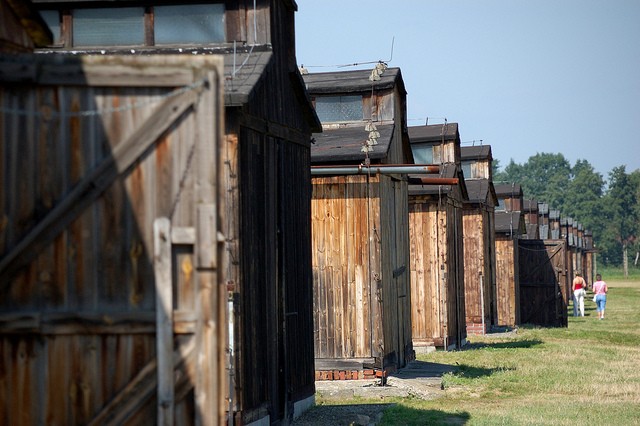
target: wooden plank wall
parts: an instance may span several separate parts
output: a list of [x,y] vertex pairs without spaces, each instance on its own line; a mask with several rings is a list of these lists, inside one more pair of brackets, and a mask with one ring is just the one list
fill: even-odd
[[[394,271],[397,267],[396,261],[397,253],[400,249],[397,244],[398,232],[396,225],[396,212],[390,207],[395,205],[395,194],[393,182],[389,176],[381,176],[380,193],[380,221],[381,225],[378,231],[378,238],[381,249],[381,274],[379,283],[382,287],[382,315],[380,324],[383,328],[384,366],[392,365],[397,366],[402,356],[401,345],[399,333],[402,328],[402,320],[400,316],[402,312],[402,307],[399,303],[403,288],[397,286]],[[407,297],[406,292],[403,297]]]
[[[484,161],[474,161],[471,165],[471,174],[470,178],[483,178],[488,179],[488,172],[487,163]],[[467,178],[466,175],[465,178]]]
[[243,128],[240,135],[239,168],[243,191],[239,194],[240,203],[243,207],[241,216],[239,302],[241,339],[237,344],[240,352],[239,371],[240,398],[244,422],[256,421],[268,415],[272,418],[281,418],[293,412],[290,405],[313,394],[312,305],[310,233],[304,231],[309,226],[311,189],[309,188],[310,172],[308,148],[267,136],[251,129]]
[[381,344],[379,311],[375,307],[378,303],[377,285],[373,275],[380,274],[379,247],[374,229],[380,229],[378,178],[371,178],[371,184],[367,186],[367,176],[343,177],[313,177],[312,216],[312,263],[314,283],[314,344],[316,358],[367,358],[379,355],[377,344]]
[[394,368],[402,367],[413,353],[411,341],[409,251],[407,182],[387,176],[339,176],[313,179],[312,219],[314,288],[314,330],[316,359],[332,360],[349,359],[360,360],[384,358],[385,365]]
[[411,246],[412,330],[414,347],[433,345],[446,348],[459,345],[466,336],[466,330],[464,314],[464,270],[461,257],[462,247],[462,208],[447,196],[439,202],[436,198],[432,200],[427,196],[415,196],[410,202],[410,223],[409,227]]
[[394,176],[380,175],[381,185],[381,216],[380,241],[382,257],[383,314],[382,323],[384,331],[385,366],[392,368],[402,368],[413,355],[411,332],[411,298],[409,260],[408,189],[406,181]]
[[446,299],[443,294],[442,277],[439,264],[445,264],[442,258],[446,256],[447,241],[446,234],[446,212],[439,212],[437,203],[416,202],[411,202],[410,209],[411,267],[412,331],[414,346],[423,346],[436,345],[444,341],[444,319],[443,314],[444,308],[441,300]]
[[594,270],[594,252],[589,250],[585,251],[585,262],[584,260],[585,268],[585,278],[587,281],[589,286],[591,287],[595,281]]
[[496,305],[495,268],[495,226],[492,207],[484,206],[465,206],[463,213],[464,254],[465,305],[467,333],[484,334],[494,325],[497,315]]
[[[310,158],[307,147],[290,143],[281,143],[279,150],[281,154],[279,169],[279,202],[282,216],[280,220],[280,241],[286,241],[282,248],[281,271],[286,271],[284,292],[285,328],[284,344],[287,349],[285,382],[294,402],[315,395],[314,374],[313,328],[313,288],[311,254],[311,174]],[[303,236],[300,230],[305,230]]]
[[508,326],[512,327],[520,323],[520,303],[518,248],[517,240],[506,235],[498,235],[496,238],[496,261],[497,325],[502,326]]
[[[227,130],[231,157],[225,171],[230,185],[224,189],[232,194],[231,205],[240,206],[241,218],[232,227],[235,233],[235,249],[230,256],[230,281],[236,285],[235,294],[238,310],[235,344],[237,344],[236,409],[243,414],[236,421],[245,424],[254,421],[288,422],[301,404],[314,400],[313,277],[311,263],[311,206],[310,145],[312,108],[305,97],[295,61],[294,2],[257,0],[257,43],[269,44],[273,52],[273,59],[254,88],[248,103],[241,108],[227,108]],[[251,41],[254,37],[253,18],[253,1],[225,1],[228,29],[233,26],[234,39]]]
[[[87,424],[97,417],[102,409],[144,376],[148,391],[129,394],[117,411],[121,419],[140,424],[156,418],[155,376],[142,374],[155,371],[156,341],[156,315],[153,261],[153,220],[167,215],[176,227],[195,226],[194,184],[199,170],[194,160],[194,141],[201,139],[214,150],[222,117],[218,95],[205,94],[200,117],[191,112],[179,113],[194,103],[197,89],[188,89],[180,95],[167,97],[173,89],[207,77],[211,88],[220,87],[214,70],[223,68],[218,58],[112,58],[54,59],[42,57],[27,62],[19,79],[26,83],[2,82],[0,100],[3,109],[33,111],[31,115],[4,113],[0,117],[0,164],[4,176],[0,198],[0,213],[9,225],[0,232],[0,252],[4,256],[53,211],[98,167],[103,167],[89,188],[106,186],[91,202],[73,204],[85,208],[74,215],[74,207],[58,221],[59,233],[41,235],[32,246],[36,256],[25,255],[18,258],[26,267],[5,273],[1,286],[0,369],[5,377],[0,386],[0,423],[17,425],[44,424]],[[179,286],[175,291],[174,332],[180,347],[194,344],[195,311],[198,304],[198,276],[201,285],[212,286],[212,282],[204,280],[191,250],[185,246],[174,253],[175,275]],[[203,415],[189,390],[195,386],[194,364],[187,362],[180,374],[189,381],[184,392],[177,392],[176,422],[191,423]],[[131,139],[144,146],[147,128],[162,133],[142,156],[117,154]],[[219,387],[226,383],[219,371],[199,371]],[[197,396],[212,407],[218,417],[220,406],[211,400],[221,393]],[[225,311],[213,295],[207,307],[215,314]],[[226,327],[215,328],[215,341],[226,342]],[[161,112],[158,105],[177,113],[173,118]],[[118,79],[114,79],[113,63],[117,63]],[[217,355],[224,359],[224,343]],[[2,71],[3,78],[16,74]],[[95,112],[80,116],[81,111]]]
[[[238,348],[240,352],[242,386],[241,405],[243,409],[251,410],[256,418],[243,419],[248,422],[258,420],[272,409],[279,410],[282,406],[278,375],[283,366],[280,350],[281,336],[279,332],[283,313],[280,303],[281,291],[277,275],[277,240],[276,229],[273,225],[277,211],[277,193],[275,189],[276,157],[277,148],[271,140],[265,140],[262,134],[244,128],[240,133],[239,164],[252,164],[252,167],[239,167],[239,178],[243,189],[239,192],[240,206],[252,206],[241,211],[241,224],[239,260],[240,264],[239,291],[241,302],[239,306],[241,338]],[[274,395],[271,408],[268,395]]]
[[455,342],[457,348],[461,348],[465,342],[467,337],[465,313],[465,281],[463,227],[463,216],[462,195],[458,187],[456,200],[451,205],[451,212],[446,216],[449,218],[446,224],[454,229],[449,231],[448,240],[448,258],[445,267],[445,271],[447,271],[447,287],[448,291],[447,310],[447,332],[450,348],[452,342]]

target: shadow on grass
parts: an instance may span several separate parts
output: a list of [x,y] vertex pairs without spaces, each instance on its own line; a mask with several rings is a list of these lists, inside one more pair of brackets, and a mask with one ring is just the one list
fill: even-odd
[[430,362],[426,361],[414,360],[396,372],[391,374],[392,377],[397,377],[405,379],[422,378],[437,378],[442,377],[443,374],[453,372],[457,370],[459,366]]
[[497,373],[508,371],[513,371],[517,369],[514,367],[507,367],[485,368],[472,366],[463,364],[457,366],[457,370],[450,374],[454,377],[465,378],[472,379],[494,375],[492,374]]
[[471,417],[469,413],[463,412],[453,413],[430,409],[421,409],[400,404],[390,403],[388,404],[361,404],[333,405],[327,404],[314,406],[300,417],[292,422],[292,426],[321,426],[330,425],[341,426],[369,424],[396,425],[465,425]]
[[[534,339],[536,340],[517,340],[505,342],[477,342],[471,343],[464,347],[465,350],[478,349],[488,348],[497,349],[501,349],[530,348],[543,343],[543,340]],[[486,335],[489,337],[491,335]]]
[[382,424],[385,425],[462,425],[467,424],[471,417],[470,413],[464,412],[451,413],[444,411],[429,409],[419,409],[399,404],[385,411]]
[[[585,300],[584,311],[584,316],[587,317],[591,316],[596,314],[596,304],[589,299],[589,301]],[[567,308],[567,317],[578,317],[574,315],[573,306],[570,304]]]

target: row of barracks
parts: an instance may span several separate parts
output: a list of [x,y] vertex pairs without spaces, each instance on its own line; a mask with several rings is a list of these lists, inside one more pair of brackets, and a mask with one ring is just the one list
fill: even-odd
[[195,2],[0,0],[0,424],[23,425],[57,424],[78,425],[198,424],[287,425],[315,403],[315,380],[381,380],[407,365],[419,351],[462,349],[470,335],[521,325],[566,326],[572,276],[580,270],[592,284],[594,253],[591,235],[579,223],[537,200],[524,200],[518,183],[493,184],[491,146],[461,146],[459,123],[407,126],[406,90],[401,71],[380,62],[370,69],[314,74],[298,67],[295,55],[295,0],[276,0]]

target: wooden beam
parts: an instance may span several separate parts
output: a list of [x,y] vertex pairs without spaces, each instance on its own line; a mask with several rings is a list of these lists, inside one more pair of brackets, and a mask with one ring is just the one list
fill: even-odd
[[8,253],[0,261],[0,291],[4,289],[11,281],[12,275],[29,262],[110,186],[120,174],[126,170],[189,108],[198,100],[198,90],[191,90],[174,97],[167,98],[156,110],[129,138],[117,144],[112,154],[105,159],[95,168],[86,175],[62,201],[58,204]]
[[[16,313],[0,315],[0,335],[15,334],[63,335],[103,334],[120,335],[143,334],[154,334],[156,325],[156,313],[152,311],[137,311],[135,312],[103,312],[43,313]],[[173,334],[195,334],[195,312],[187,311],[173,311]]]
[[174,407],[175,401],[174,396],[173,367],[173,325],[172,321],[173,303],[172,267],[171,224],[168,218],[164,217],[154,220],[154,264],[156,295],[156,319],[157,373],[158,388],[157,395],[157,425],[172,426],[174,421]]
[[[110,400],[88,424],[90,426],[105,426],[125,424],[128,418],[142,407],[147,400],[153,395],[157,385],[157,360],[155,357],[144,367],[139,372],[115,397]],[[172,375],[177,375],[176,386],[185,387],[184,381],[188,379],[189,375],[179,372],[183,368],[190,370],[189,366],[195,362],[195,345],[193,338],[185,345],[181,346],[173,352]]]
[[171,227],[171,240],[172,244],[191,245],[195,244],[196,237],[195,236],[195,227]]
[[309,137],[297,129],[287,127],[275,122],[270,121],[254,116],[245,113],[241,118],[240,125],[242,126],[281,140],[295,143],[304,147],[309,147],[311,143]]
[[[45,56],[38,58],[34,61],[30,58],[18,56],[11,61],[7,60],[0,62],[0,81],[10,83],[14,82],[63,86],[139,87],[174,87],[187,86],[193,83],[193,70],[182,63],[177,63],[171,58],[159,56],[152,64],[146,66],[124,61],[119,62],[111,55],[107,56],[88,56],[69,58],[59,61],[53,61]],[[71,18],[66,15],[63,19],[63,25],[70,25],[64,19]]]

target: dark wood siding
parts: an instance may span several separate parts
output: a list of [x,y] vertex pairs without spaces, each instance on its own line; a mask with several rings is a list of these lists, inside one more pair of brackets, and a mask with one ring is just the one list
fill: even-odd
[[380,243],[385,245],[387,249],[382,251],[383,315],[384,338],[386,356],[389,360],[389,365],[393,365],[397,368],[403,367],[413,356],[411,333],[411,310],[409,256],[408,193],[406,180],[388,176],[381,176],[381,226],[380,231],[381,239]]
[[[238,245],[231,261],[239,259],[230,281],[238,280],[238,305],[242,324],[238,343],[240,352],[236,394],[244,423],[254,421],[269,415],[272,422],[291,418],[295,410],[294,405],[313,397],[315,390],[314,379],[311,247],[311,194],[310,155],[311,123],[305,111],[310,111],[295,61],[294,10],[291,1],[258,1],[259,43],[272,43],[273,60],[253,89],[248,103],[239,108],[227,108],[227,129],[230,151],[237,151],[237,158],[231,157],[227,172],[231,188],[238,187],[239,192],[229,197],[237,197],[241,212],[239,223],[233,224],[238,236]],[[245,33],[253,33],[252,2],[243,2],[236,20]],[[233,178],[237,172],[239,180]]]
[[36,11],[29,0],[0,0],[0,52],[15,54],[16,53],[26,53],[33,52],[35,47],[50,44],[52,40],[52,35],[44,22]]
[[[252,379],[243,381],[242,391],[243,405],[258,418],[265,408],[273,415],[283,416],[284,404],[306,398],[313,394],[312,294],[310,256],[310,232],[303,232],[309,227],[310,207],[310,169],[308,148],[274,139],[244,128],[241,134],[240,177],[244,190],[241,195],[241,271],[240,308],[242,324],[242,375]],[[293,401],[284,401],[288,391],[292,392]],[[244,420],[251,421],[251,415]]]
[[568,285],[571,276],[567,272],[567,266],[569,262],[566,241],[562,240],[519,240],[520,303],[521,309],[521,320],[523,324],[532,324],[542,326],[567,326],[567,310],[569,294]]

